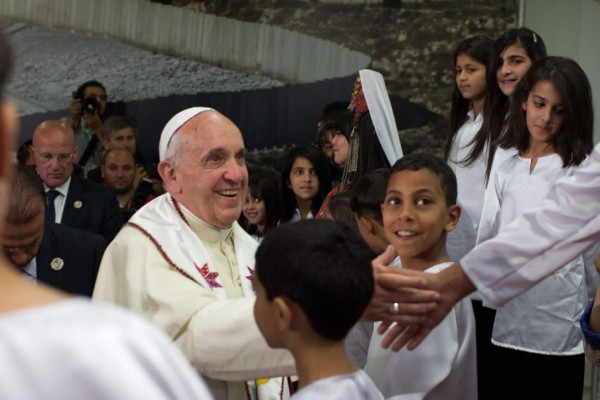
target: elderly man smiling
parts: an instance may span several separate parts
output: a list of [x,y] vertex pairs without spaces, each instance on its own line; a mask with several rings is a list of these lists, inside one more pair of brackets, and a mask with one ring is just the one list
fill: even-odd
[[[244,143],[239,129],[228,119],[212,109],[198,107],[182,111],[169,121],[162,132],[159,145],[160,162],[158,169],[168,192],[148,204],[132,217],[108,248],[102,261],[94,293],[94,299],[109,301],[146,315],[167,332],[201,374],[206,377],[216,399],[246,399],[254,390],[244,381],[266,376],[285,375],[293,373],[293,360],[287,351],[269,349],[259,332],[252,314],[254,299],[250,278],[253,270],[256,242],[235,222],[240,215],[248,182]],[[277,387],[277,399],[284,390],[281,380],[271,380]],[[258,395],[261,399],[274,397]]]

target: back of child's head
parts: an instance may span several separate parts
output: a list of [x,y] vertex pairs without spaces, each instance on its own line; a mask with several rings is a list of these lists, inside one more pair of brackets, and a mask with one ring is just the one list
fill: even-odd
[[383,224],[381,209],[381,204],[384,202],[386,191],[389,169],[385,168],[381,168],[371,171],[360,177],[353,184],[351,192],[351,200],[350,205],[353,212],[359,217],[364,216],[368,216],[372,218],[380,224]]
[[310,219],[291,224],[282,224],[262,241],[256,253],[255,275],[265,290],[267,298],[270,302],[276,297],[284,297],[294,302],[302,309],[315,333],[328,340],[335,341],[342,340],[361,316],[369,303],[374,291],[374,280],[371,265],[371,253],[357,233],[349,227],[337,221]]
[[535,63],[521,80],[514,93],[510,113],[509,129],[506,136],[501,142],[502,147],[514,147],[521,151],[525,151],[529,148],[530,136],[526,121],[526,113],[523,109],[523,105],[537,84],[541,82],[549,82],[560,96],[562,112],[564,119],[561,130],[551,139],[556,151],[561,157],[563,161],[563,166],[579,165],[591,151],[593,147],[593,122],[594,118],[591,86],[585,73],[576,62],[568,58],[560,57],[547,57]]
[[330,198],[328,205],[329,209],[329,213],[334,220],[341,222],[356,230],[358,229],[355,217],[353,212],[351,208],[351,196],[350,192],[337,192],[334,196]]
[[[494,42],[488,36],[473,36],[461,42],[456,49],[453,55],[453,61],[455,67],[459,56],[465,55],[486,67],[490,61]],[[450,133],[445,148],[445,155],[447,159],[453,141],[454,135],[466,120],[469,109],[472,101],[464,98],[459,89],[455,78],[454,80],[450,119]]]
[[433,173],[439,178],[442,189],[444,193],[447,206],[457,205],[457,186],[456,177],[449,165],[439,158],[430,154],[422,153],[413,153],[400,158],[391,168],[388,177],[390,177],[394,174],[405,170],[416,171],[426,169]]
[[319,184],[318,192],[312,200],[311,211],[313,215],[317,215],[319,209],[324,199],[331,188],[330,171],[326,160],[320,151],[310,146],[299,146],[293,148],[285,154],[282,161],[281,176],[281,222],[288,222],[293,216],[297,205],[296,196],[289,184],[293,165],[297,158],[302,157],[309,161],[312,165],[315,171]]

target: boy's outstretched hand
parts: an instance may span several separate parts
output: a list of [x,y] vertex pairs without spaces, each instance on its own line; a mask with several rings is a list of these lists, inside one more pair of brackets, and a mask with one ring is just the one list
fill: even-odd
[[[373,260],[376,280],[376,287],[373,299],[363,319],[374,321],[378,320],[383,321],[378,330],[379,334],[387,334],[382,343],[384,348],[391,347],[393,351],[398,351],[406,345],[409,350],[416,348],[426,337],[433,328],[439,324],[458,301],[473,291],[474,287],[457,263],[437,274],[430,274],[418,271],[396,268],[386,268],[393,258],[393,249],[390,245],[385,253]],[[396,313],[392,308],[394,303],[398,304]]]

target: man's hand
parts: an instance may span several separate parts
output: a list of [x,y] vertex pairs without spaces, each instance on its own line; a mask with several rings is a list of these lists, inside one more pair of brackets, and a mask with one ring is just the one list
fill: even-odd
[[79,119],[81,115],[82,111],[82,104],[80,99],[73,99],[71,102],[69,110],[69,117],[67,121],[68,125],[75,129],[77,124],[79,124]]
[[392,246],[388,246],[385,252],[376,258],[372,262],[376,280],[375,293],[362,319],[366,321],[382,321],[391,318],[390,308],[393,303],[398,303],[398,312],[394,317],[395,320],[406,324],[419,322],[423,321],[428,312],[435,308],[440,297],[438,293],[430,290],[427,281],[420,276],[400,275],[395,275],[397,280],[398,285],[391,289],[378,284],[380,275],[386,274],[387,271],[391,270],[398,271],[399,269],[386,266],[391,263],[395,256],[395,254]]
[[[460,264],[456,263],[437,274],[428,274],[423,272],[410,270],[389,268],[377,274],[376,279],[379,286],[388,293],[392,292],[396,302],[408,302],[412,312],[410,318],[406,318],[401,307],[399,315],[393,315],[388,312],[387,317],[383,321],[378,330],[379,334],[387,334],[381,343],[384,348],[391,347],[393,351],[398,351],[406,345],[409,350],[413,350],[424,340],[431,330],[443,320],[455,304],[465,296],[473,291],[474,287],[462,270]],[[426,292],[437,293],[437,301],[433,306],[414,303],[419,301],[416,292],[423,292],[423,288],[430,289]],[[417,287],[407,282],[419,280],[419,287]],[[421,311],[426,310],[414,318],[420,304]]]

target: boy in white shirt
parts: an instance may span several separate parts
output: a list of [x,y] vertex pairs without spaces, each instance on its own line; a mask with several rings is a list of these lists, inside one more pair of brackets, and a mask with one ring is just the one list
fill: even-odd
[[[441,160],[429,154],[410,154],[397,161],[390,171],[385,199],[381,207],[385,232],[390,243],[394,248],[400,259],[402,267],[432,273],[436,273],[451,265],[445,245],[446,235],[456,227],[460,216],[460,208],[456,204],[457,193],[456,178],[450,167]],[[382,335],[376,334],[372,337],[365,369],[387,399],[454,399],[477,400],[477,380],[474,319],[470,302],[467,298],[459,302],[442,322],[435,328],[418,348],[412,351],[403,349],[397,353],[381,348]],[[395,302],[390,309],[390,313],[397,313],[398,306]]]
[[314,219],[279,226],[265,237],[257,250],[255,269],[252,280],[256,295],[254,313],[259,329],[271,347],[288,349],[295,359],[299,380],[299,390],[292,399],[341,399],[379,400],[383,398],[369,377],[349,360],[344,347],[344,337],[361,316],[372,297],[374,285],[370,251],[355,231],[340,222]]

